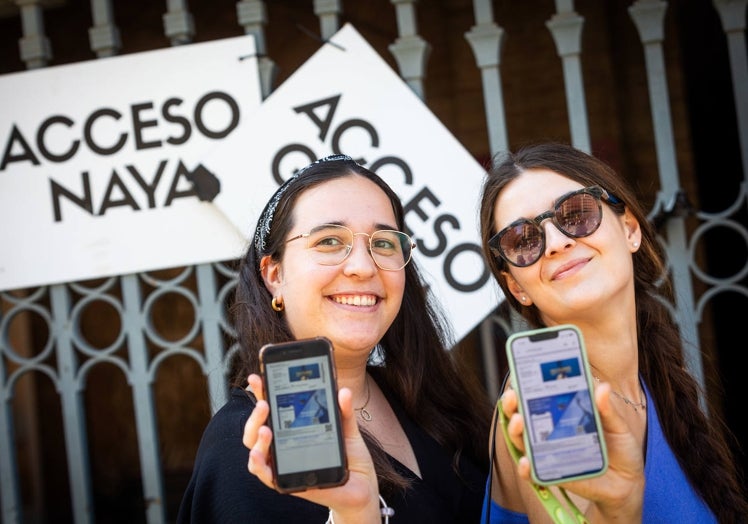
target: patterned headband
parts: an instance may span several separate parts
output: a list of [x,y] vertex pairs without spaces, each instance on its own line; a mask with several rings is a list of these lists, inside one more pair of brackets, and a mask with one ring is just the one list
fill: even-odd
[[281,185],[269,201],[257,222],[254,238],[254,246],[258,261],[265,251],[268,238],[270,233],[275,212],[281,198],[288,188],[305,172],[313,166],[324,162],[341,161],[354,161],[349,155],[337,154],[321,158],[301,169],[296,172]]

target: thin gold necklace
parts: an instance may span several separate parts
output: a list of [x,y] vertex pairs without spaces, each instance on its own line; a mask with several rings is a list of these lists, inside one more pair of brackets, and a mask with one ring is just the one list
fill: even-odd
[[[623,395],[623,394],[611,388],[611,393],[620,399],[626,404],[632,407],[632,409],[637,413],[640,409],[646,412],[646,403],[642,399],[642,393],[640,388],[640,402],[636,402]],[[600,378],[593,374],[594,379],[599,383],[601,382]]]
[[369,402],[370,398],[370,387],[368,378],[367,374],[366,381],[366,399],[363,405],[358,408],[354,408],[354,411],[357,411],[361,417],[366,423],[372,420],[372,416],[366,408]]

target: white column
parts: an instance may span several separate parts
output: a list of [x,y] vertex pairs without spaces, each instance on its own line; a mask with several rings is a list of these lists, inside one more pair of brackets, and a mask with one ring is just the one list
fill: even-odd
[[556,7],[557,11],[546,24],[552,35],[559,55],[562,59],[567,107],[572,143],[575,147],[589,153],[591,148],[590,141],[583,78],[580,59],[581,49],[581,36],[584,19],[574,11],[573,4],[570,0],[556,0]]
[[657,153],[659,172],[662,184],[662,190],[668,194],[674,194],[680,187],[677,170],[665,64],[662,48],[664,37],[663,19],[668,4],[661,0],[637,0],[629,9],[630,14],[637,28],[644,48],[646,69]]
[[186,0],[167,0],[167,12],[163,16],[163,21],[165,34],[170,40],[172,46],[181,45],[191,43],[195,32],[193,16],[189,11]]
[[42,3],[38,0],[15,0],[16,5],[19,6],[22,24],[23,36],[19,41],[20,58],[26,65],[27,69],[33,69],[45,67],[52,58],[52,52],[50,43],[45,34]]
[[714,0],[714,4],[720,15],[722,25],[727,37],[733,85],[733,92],[735,101],[744,179],[748,184],[748,59],[746,53],[745,25],[747,0]]
[[250,34],[254,36],[255,43],[258,60],[258,66],[260,78],[262,97],[264,99],[272,92],[272,88],[277,72],[277,68],[275,64],[267,55],[267,48],[264,33],[264,27],[267,23],[267,17],[265,5],[261,0],[242,0],[237,2],[236,6],[238,22],[244,29],[245,34]]
[[390,52],[394,55],[399,67],[401,76],[416,94],[424,101],[425,97],[423,82],[426,61],[430,52],[430,46],[418,35],[414,5],[418,0],[390,0],[396,8],[396,14],[399,36],[389,47]]
[[340,0],[314,0],[314,11],[320,20],[320,32],[322,39],[326,41],[338,31],[339,27],[339,17],[341,10]]
[[[644,48],[650,103],[654,130],[660,182],[660,189],[657,205],[666,209],[671,207],[680,193],[680,186],[672,128],[666,72],[662,47],[664,36],[664,16],[667,5],[663,0],[637,0],[628,10],[637,28]],[[665,225],[667,255],[676,298],[675,317],[684,346],[686,366],[705,391],[704,377],[694,304],[694,298],[690,271],[688,241],[683,216],[671,215]],[[703,410],[708,411],[703,395],[700,400]]]
[[91,8],[93,23],[94,24],[89,30],[89,40],[91,49],[99,58],[117,55],[122,46],[120,34],[118,29],[114,22],[113,10],[111,0],[91,0]]
[[501,49],[504,37],[504,30],[495,23],[491,0],[473,0],[473,7],[476,24],[464,35],[470,45],[481,73],[486,121],[487,125],[490,151],[494,153],[508,149],[508,141],[500,71],[501,55]]

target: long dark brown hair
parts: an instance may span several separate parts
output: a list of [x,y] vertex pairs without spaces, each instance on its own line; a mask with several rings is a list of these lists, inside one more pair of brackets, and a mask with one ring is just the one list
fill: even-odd
[[[566,144],[545,143],[526,146],[513,153],[497,155],[484,183],[480,205],[480,224],[484,258],[510,304],[534,327],[542,327],[540,312],[534,305],[526,307],[514,298],[507,287],[504,262],[494,257],[488,249],[488,240],[496,233],[494,216],[495,204],[503,188],[527,169],[551,170],[586,186],[598,185],[617,197],[640,223],[642,236],[640,249],[633,254],[635,284],[639,370],[653,398],[665,437],[692,485],[722,523],[745,522],[748,510],[740,474],[736,468],[726,439],[733,436],[715,414],[708,419],[699,403],[700,386],[685,367],[683,347],[678,329],[663,299],[672,300],[672,290],[667,277],[662,248],[633,191],[613,169],[598,159]],[[611,208],[619,214],[624,210]]]
[[[488,473],[488,460],[486,450],[492,408],[484,391],[477,385],[463,363],[448,349],[451,336],[448,323],[423,282],[416,263],[413,259],[405,268],[405,284],[402,305],[395,319],[377,346],[377,353],[384,363],[370,369],[398,398],[409,417],[444,447],[452,451],[456,468],[458,458],[463,454]],[[259,270],[261,258],[268,254],[277,262],[283,258],[286,238],[292,227],[293,209],[298,197],[308,189],[338,178],[361,175],[374,183],[390,198],[398,229],[405,229],[403,207],[397,195],[378,175],[349,159],[313,163],[280,190],[270,222],[263,219],[270,212],[267,206],[261,217],[255,236],[262,234],[264,242],[252,242],[241,262],[233,311],[237,336],[240,347],[232,368],[234,385],[244,387],[249,373],[259,372],[258,350],[266,343],[287,341],[293,338],[283,313],[272,311],[271,304],[272,296],[265,286]],[[380,446],[371,436],[363,434],[375,462],[381,488],[405,487],[408,483],[391,466]],[[262,222],[270,226],[263,234],[259,231]]]

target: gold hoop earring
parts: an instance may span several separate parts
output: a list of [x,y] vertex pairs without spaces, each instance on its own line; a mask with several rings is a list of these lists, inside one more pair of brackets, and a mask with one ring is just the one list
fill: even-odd
[[272,309],[277,312],[280,312],[284,310],[284,304],[281,298],[280,302],[277,297],[273,297],[271,304]]

